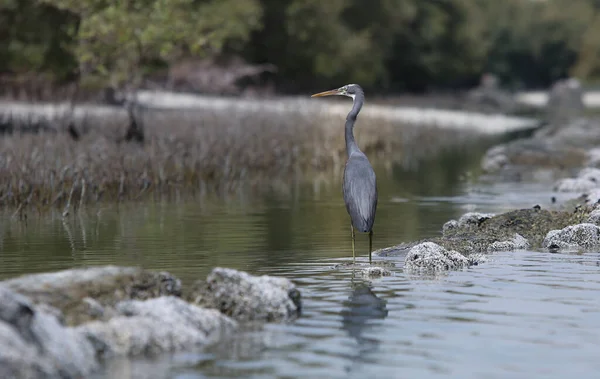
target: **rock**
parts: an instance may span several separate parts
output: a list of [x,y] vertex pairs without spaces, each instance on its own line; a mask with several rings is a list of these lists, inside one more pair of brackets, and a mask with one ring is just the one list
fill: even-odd
[[476,228],[482,223],[490,218],[494,217],[494,214],[490,214],[474,212],[470,212],[461,216],[458,221],[454,220],[451,220],[445,223],[442,228],[442,232],[444,235],[449,234],[458,230],[464,230],[468,229],[472,227]]
[[586,221],[586,223],[588,223],[598,225],[600,226],[600,209],[594,209],[589,215]]
[[475,266],[484,263],[488,261],[488,257],[486,254],[480,253],[472,253],[474,254],[469,254],[467,257],[469,266]]
[[556,180],[575,176],[582,166],[586,165],[595,166],[597,161],[595,149],[600,143],[600,121],[596,119],[575,118],[559,125],[548,125],[538,130],[533,136],[516,140],[490,148],[482,158],[481,165],[486,173],[484,179],[492,181],[519,181],[530,180],[534,181],[545,180]]
[[451,220],[447,222],[442,226],[442,234],[447,234],[459,228],[459,224],[457,220]]
[[549,231],[543,242],[543,246],[550,249],[575,249],[582,248],[587,249],[595,247],[600,244],[600,228],[594,224],[586,223],[568,226],[560,230],[555,230]]
[[524,250],[529,248],[530,246],[529,242],[522,236],[516,233],[512,239],[501,241],[496,241],[489,245],[487,251],[490,253],[502,251],[507,251]]
[[439,245],[432,242],[425,242],[411,248],[406,256],[404,268],[409,271],[438,271],[451,270],[463,268],[468,266],[469,262],[466,257],[455,251],[449,251]]
[[589,191],[582,195],[582,197],[587,205],[594,205],[600,203],[600,188],[595,188]]
[[[537,247],[542,245],[542,241],[550,230],[561,229],[569,225],[585,222],[593,209],[587,207],[579,207],[574,211],[553,211],[535,208],[516,210],[497,215],[484,221],[476,228],[464,229],[460,228],[437,238],[430,240],[450,250],[455,250],[465,254],[481,252],[488,252],[488,248],[496,242],[511,241],[515,242],[515,234],[520,235],[529,243],[529,247]],[[516,244],[523,246],[520,242]]]
[[2,347],[0,347],[0,377],[5,378],[60,378],[59,370],[49,358],[41,357],[35,345],[28,343],[9,325],[0,321],[0,341],[2,341]]
[[494,172],[498,171],[502,168],[509,163],[509,159],[506,154],[506,145],[497,145],[488,150],[482,159],[481,168],[486,172]]
[[587,159],[586,166],[598,168],[600,165],[600,149],[599,147],[595,147],[590,149],[587,151]]
[[559,180],[555,185],[554,190],[561,192],[582,192],[587,191],[600,186],[600,169],[590,167],[586,167],[580,171],[576,178],[567,178]]
[[58,309],[54,307],[47,304],[41,303],[36,305],[36,309],[41,312],[54,316],[57,319],[61,325],[66,325],[66,321],[62,312]]
[[79,269],[73,269],[50,273],[27,275],[1,282],[7,287],[29,298],[36,304],[45,304],[61,310],[68,325],[77,325],[87,321],[99,319],[108,319],[111,314],[111,308],[119,301],[131,299],[147,299],[160,296],[173,295],[177,296],[181,295],[181,282],[169,273],[147,271],[140,268],[130,267],[104,266]]
[[584,167],[579,173],[577,178],[586,179],[590,181],[595,182],[600,184],[600,169],[593,167]]
[[477,87],[469,91],[466,98],[465,108],[469,110],[473,110],[478,112],[509,113],[513,112],[517,104],[510,93],[500,88],[497,77],[492,74],[484,74],[481,79],[480,85]]
[[459,226],[468,225],[477,225],[477,226],[482,223],[482,222],[495,216],[494,214],[489,214],[474,212],[470,212],[463,215],[459,218],[458,223]]
[[580,82],[574,78],[569,78],[556,81],[549,92],[548,103],[546,109],[546,115],[549,121],[557,127],[563,125],[570,120],[581,116],[585,108],[583,101],[583,91]]
[[561,192],[582,192],[590,190],[597,187],[599,185],[596,182],[581,178],[566,178],[558,180],[554,187],[554,191]]
[[42,378],[73,378],[86,377],[99,367],[92,345],[81,335],[73,330],[62,325],[54,315],[45,313],[37,308],[29,299],[12,291],[4,286],[0,286],[0,352],[0,377],[6,378],[15,377]]
[[[545,210],[538,207],[516,210],[497,215],[491,218],[480,217],[477,224],[465,222],[459,227],[460,222],[456,220],[451,228],[445,227],[442,236],[403,244],[379,250],[373,254],[382,257],[401,256],[405,254],[410,255],[410,250],[425,242],[431,242],[449,251],[455,251],[468,257],[477,257],[497,251],[517,250],[541,247],[544,239],[550,230],[561,229],[567,226],[584,222],[589,218],[593,208],[588,206],[579,206],[573,210],[555,211]],[[465,216],[463,220],[477,220],[478,217]]]
[[228,316],[239,321],[252,321],[256,320],[269,321],[280,321],[294,319],[299,315],[301,308],[301,301],[299,292],[291,281],[285,278],[266,276],[257,277],[236,270],[223,268],[214,268],[205,281],[196,282],[187,296],[190,302],[208,308],[216,309]]
[[88,377],[99,368],[99,362],[111,356],[148,356],[218,343],[223,337],[239,329],[237,321],[220,312],[226,312],[242,320],[289,320],[300,313],[300,293],[288,279],[266,276],[254,277],[240,271],[218,268],[213,270],[205,282],[196,283],[195,291],[190,292],[194,300],[213,309],[209,309],[189,303],[181,298],[181,282],[167,273],[156,273],[136,268],[108,266],[88,269],[77,269],[45,274],[29,275],[1,282],[0,287],[0,377],[55,378],[73,378]]
[[387,276],[391,276],[392,272],[388,269],[384,267],[372,266],[367,267],[363,268],[359,271],[359,275],[366,278],[371,278]]
[[479,226],[483,222],[495,216],[495,214],[487,213],[470,212],[461,216],[458,221],[458,227],[470,225]]
[[152,355],[192,348],[216,342],[222,336],[236,329],[238,323],[214,309],[206,309],[190,304],[179,298],[170,296],[166,296],[143,301],[135,300],[124,301],[117,304],[115,308],[119,315],[106,322],[95,321],[78,326],[76,330],[88,339],[96,349],[100,357]]

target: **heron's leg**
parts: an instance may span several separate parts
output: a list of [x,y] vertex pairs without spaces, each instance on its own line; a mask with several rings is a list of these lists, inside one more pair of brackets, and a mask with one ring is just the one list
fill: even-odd
[[355,234],[354,229],[352,223],[351,224],[351,232],[352,246],[353,260],[353,264],[355,260]]
[[373,231],[370,231],[369,234],[369,263],[372,263],[372,254],[371,256],[372,250],[372,243]]

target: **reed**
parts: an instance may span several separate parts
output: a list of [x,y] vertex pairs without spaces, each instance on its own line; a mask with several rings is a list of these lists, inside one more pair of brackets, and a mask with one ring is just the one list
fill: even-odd
[[[59,207],[65,213],[89,203],[104,201],[116,202],[173,194],[226,194],[242,190],[259,191],[282,190],[281,182],[288,180],[308,181],[317,175],[339,174],[345,161],[345,146],[343,138],[343,117],[297,111],[282,114],[220,110],[216,111],[182,110],[154,111],[148,110],[140,113],[139,122],[143,125],[145,138],[143,143],[127,142],[122,139],[128,120],[126,113],[87,115],[76,122],[79,135],[75,140],[64,125],[33,131],[14,130],[0,136],[0,205],[13,207],[19,211],[33,206],[40,210]],[[412,142],[435,137],[437,128],[419,128],[419,132],[382,120],[367,118],[359,120],[356,132],[361,147],[375,159],[396,156]]]

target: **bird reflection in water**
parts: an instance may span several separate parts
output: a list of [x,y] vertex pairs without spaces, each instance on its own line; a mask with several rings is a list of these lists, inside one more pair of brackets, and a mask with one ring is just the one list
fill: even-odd
[[350,357],[352,364],[350,367],[346,367],[347,372],[352,371],[353,364],[368,362],[371,354],[377,351],[380,341],[363,335],[373,326],[371,320],[384,320],[388,315],[387,302],[379,298],[372,290],[370,282],[352,281],[352,292],[348,299],[343,303],[342,318],[342,328],[347,332],[349,336],[355,339],[357,343],[357,353],[355,357]]

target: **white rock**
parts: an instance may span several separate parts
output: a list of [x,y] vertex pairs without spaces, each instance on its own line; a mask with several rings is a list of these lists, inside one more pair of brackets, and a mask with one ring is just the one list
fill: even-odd
[[169,296],[142,301],[132,300],[119,303],[116,308],[120,316],[115,317],[106,322],[94,321],[75,328],[81,335],[86,337],[103,357],[122,356],[150,355],[187,349],[215,342],[221,336],[234,330],[238,323],[215,310],[201,308],[186,302],[180,298]]
[[464,268],[469,265],[469,260],[461,254],[453,250],[449,251],[439,245],[432,242],[425,242],[411,248],[406,255],[404,269],[410,271],[440,271]]
[[596,147],[589,150],[588,149],[587,156],[587,165],[592,167],[600,165],[600,148]]
[[33,305],[31,301],[25,297],[12,291],[4,286],[0,286],[0,373],[2,378],[19,377],[54,377],[69,378],[86,377],[99,367],[95,352],[91,344],[82,336],[73,330],[62,325],[54,315],[45,313]]
[[588,223],[594,224],[596,225],[600,225],[600,209],[596,209],[592,211],[588,217],[587,222]]
[[559,230],[553,230],[548,232],[543,242],[543,246],[547,248],[560,249],[566,249],[591,248],[600,245],[600,228],[594,224],[588,223],[584,223],[582,224],[572,225]]
[[586,179],[596,183],[600,184],[600,169],[592,167],[588,167],[584,168],[579,172],[577,177],[582,179]]
[[590,205],[600,203],[600,188],[595,188],[585,193],[586,203]]
[[557,181],[554,186],[554,191],[561,192],[581,192],[588,191],[597,187],[598,187],[598,183],[582,178],[565,178]]
[[239,321],[261,320],[266,321],[285,320],[292,319],[298,316],[301,308],[300,294],[293,283],[287,278],[268,276],[253,276],[247,273],[227,268],[214,268],[205,281],[196,282],[189,299],[194,303],[207,308],[215,309]]

